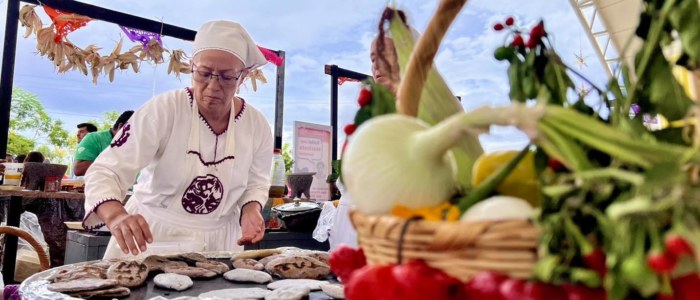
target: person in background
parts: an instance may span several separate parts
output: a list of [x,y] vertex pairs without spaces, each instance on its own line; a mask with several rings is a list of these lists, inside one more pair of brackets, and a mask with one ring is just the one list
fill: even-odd
[[79,176],[84,176],[89,168],[96,159],[100,153],[109,147],[114,137],[133,115],[134,111],[129,110],[122,113],[111,128],[106,130],[93,132],[86,135],[79,144],[76,151],[74,159],[75,161],[73,169],[74,175]]
[[[395,10],[387,8],[384,12],[379,24],[379,33],[372,42],[370,50],[371,68],[372,76],[376,83],[381,84],[395,94],[400,82],[400,68],[397,54],[392,37],[390,36],[389,32],[385,32],[384,21],[391,18],[394,14]],[[341,195],[329,237],[331,251],[342,244],[357,247],[357,234],[352,225],[349,215],[352,205],[352,200],[346,192],[342,181],[337,181],[336,185]],[[407,24],[405,13],[399,10],[396,12],[405,24]],[[409,28],[416,41],[418,33],[409,26]]]
[[37,151],[32,151],[27,154],[25,160],[24,158],[23,163],[34,162],[38,162],[43,163],[45,159],[44,155],[41,152]]
[[15,159],[14,162],[17,163],[23,163],[25,160],[27,156],[26,154],[20,154],[22,155],[18,155]]
[[14,158],[12,154],[6,154],[5,159],[4,163],[5,162],[9,162],[8,163],[14,162]]
[[78,144],[79,144],[88,133],[90,133],[98,131],[98,129],[94,124],[90,123],[82,123],[77,125],[78,131],[77,130],[76,136]]

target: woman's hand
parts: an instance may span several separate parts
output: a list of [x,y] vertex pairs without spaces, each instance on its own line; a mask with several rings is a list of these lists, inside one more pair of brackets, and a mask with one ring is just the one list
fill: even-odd
[[122,204],[117,201],[110,201],[99,206],[97,212],[111,232],[125,255],[130,252],[134,255],[138,255],[139,251],[144,252],[147,248],[146,243],[152,243],[153,239],[149,225],[145,219],[139,214],[130,214],[124,209]]
[[265,230],[264,219],[261,213],[261,205],[257,202],[252,201],[244,205],[241,212],[241,218],[240,222],[242,231],[242,237],[237,241],[238,245],[244,245],[258,243],[264,236]]

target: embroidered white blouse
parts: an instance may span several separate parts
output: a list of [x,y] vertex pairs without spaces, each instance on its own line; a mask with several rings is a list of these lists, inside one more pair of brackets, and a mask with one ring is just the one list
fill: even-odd
[[[86,174],[86,214],[82,225],[88,229],[102,226],[103,222],[94,212],[97,207],[107,201],[121,201],[140,171],[140,177],[125,208],[131,213],[141,213],[149,223],[157,241],[159,228],[175,227],[196,232],[212,232],[224,227],[231,227],[205,239],[210,245],[208,250],[231,250],[237,237],[226,237],[226,242],[215,240],[228,235],[240,235],[239,215],[241,207],[250,201],[257,201],[263,207],[267,201],[273,146],[271,128],[262,113],[244,102],[239,114],[231,117],[229,129],[219,135],[215,134],[193,105],[192,95],[188,89],[170,91],[155,97],[142,106],[115,137],[110,147],[100,154]],[[169,232],[161,232],[164,240]]]

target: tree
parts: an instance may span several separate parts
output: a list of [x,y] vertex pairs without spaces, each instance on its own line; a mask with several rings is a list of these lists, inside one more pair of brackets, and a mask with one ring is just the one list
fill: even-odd
[[63,162],[67,152],[62,148],[68,144],[68,132],[63,127],[62,121],[51,118],[46,111],[36,95],[19,88],[13,88],[10,125],[10,130],[8,138],[8,152],[16,155],[25,154],[35,149],[39,151],[53,162]]
[[112,127],[117,120],[121,114],[120,112],[114,111],[103,112],[103,116],[102,120],[96,121],[91,119],[86,122],[91,123],[97,126],[98,130],[106,130],[112,128]]
[[23,136],[15,134],[14,132],[9,132],[9,141],[7,149],[7,152],[15,155],[24,154],[28,153],[34,149],[35,143],[34,141]]
[[292,172],[292,169],[294,162],[291,149],[291,144],[287,143],[285,143],[282,148],[281,154],[285,162],[285,169],[288,174]]
[[61,120],[55,120],[50,117],[36,95],[21,89],[13,87],[10,127],[10,138],[14,137],[16,139],[11,139],[8,144],[8,149],[17,146],[11,145],[16,142],[22,143],[26,141],[21,142],[16,138],[21,136],[35,143],[38,142],[49,144],[59,147],[67,145],[68,139],[68,132],[63,128],[63,124]]

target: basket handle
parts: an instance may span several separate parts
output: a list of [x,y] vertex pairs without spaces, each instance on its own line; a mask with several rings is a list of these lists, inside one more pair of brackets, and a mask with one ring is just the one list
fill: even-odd
[[31,234],[26,231],[16,227],[8,226],[0,226],[0,234],[9,234],[20,238],[28,242],[32,247],[38,255],[40,263],[41,271],[47,270],[50,266],[49,257],[40,244]]
[[466,4],[467,0],[441,0],[436,12],[431,19],[424,34],[420,37],[409,59],[404,77],[401,81],[397,90],[398,105],[397,109],[399,113],[411,116],[417,116],[421,94],[429,72],[432,66],[434,58],[445,35],[448,29],[464,5]]

